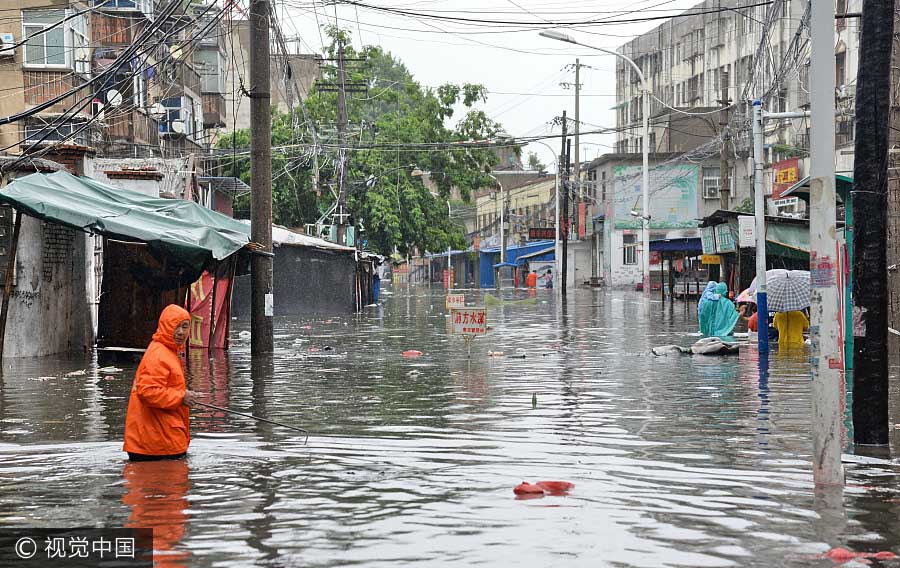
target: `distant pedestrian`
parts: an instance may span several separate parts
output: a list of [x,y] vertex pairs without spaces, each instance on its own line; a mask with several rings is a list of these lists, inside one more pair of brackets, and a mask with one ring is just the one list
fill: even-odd
[[185,457],[190,441],[189,407],[198,399],[200,394],[187,390],[184,371],[179,351],[188,338],[190,329],[190,313],[176,305],[169,305],[161,313],[157,329],[138,367],[131,391],[126,417],[124,449],[132,461],[149,461]]
[[801,345],[805,342],[803,332],[809,329],[809,321],[803,312],[799,311],[777,312],[772,323],[778,332],[779,342],[779,346],[794,346]]
[[553,289],[553,277],[552,273],[549,268],[543,276],[544,285],[545,289]]
[[537,282],[538,277],[536,271],[532,270],[526,277],[526,288],[536,288]]

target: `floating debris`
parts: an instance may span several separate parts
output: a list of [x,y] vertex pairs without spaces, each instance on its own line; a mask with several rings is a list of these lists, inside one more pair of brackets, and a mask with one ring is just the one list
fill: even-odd
[[119,373],[123,372],[124,369],[113,366],[108,366],[97,369],[98,373],[106,374]]
[[85,369],[81,369],[83,370],[73,371],[68,373],[64,376],[70,377],[77,376],[82,376],[86,375],[87,371]]

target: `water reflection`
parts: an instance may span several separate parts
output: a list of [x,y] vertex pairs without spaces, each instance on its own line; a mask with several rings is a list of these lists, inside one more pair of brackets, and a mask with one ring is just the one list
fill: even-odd
[[[809,368],[805,351],[775,351],[761,359],[751,347],[732,357],[650,356],[651,346],[696,341],[696,304],[646,302],[639,294],[590,290],[571,292],[566,305],[540,289],[529,303],[505,303],[487,308],[491,333],[474,341],[469,359],[462,339],[448,336],[443,295],[416,288],[394,291],[381,307],[350,318],[276,319],[275,356],[250,362],[248,341],[236,336],[231,352],[190,352],[187,362],[190,387],[207,393],[213,403],[311,430],[309,444],[288,429],[206,409],[192,410],[193,439],[187,461],[158,464],[125,464],[120,441],[134,364],[106,377],[95,360],[65,359],[17,362],[3,373],[0,403],[0,523],[7,526],[160,524],[166,527],[158,547],[165,562],[195,566],[301,565],[306,566],[475,564],[537,566],[775,566],[819,562],[813,557],[836,545],[862,550],[892,549],[898,544],[896,469],[890,462],[847,465],[849,487],[844,494],[818,496],[811,487]],[[523,480],[559,479],[576,483],[568,496],[515,501],[512,488]],[[528,299],[528,292],[503,290],[500,299]],[[468,304],[484,303],[482,291],[466,291]],[[423,351],[421,358],[403,358],[408,348]],[[503,351],[507,356],[487,357],[488,351]]]

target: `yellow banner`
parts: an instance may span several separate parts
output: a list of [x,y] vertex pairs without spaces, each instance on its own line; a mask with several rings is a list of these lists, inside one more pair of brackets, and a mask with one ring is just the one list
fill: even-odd
[[708,265],[711,264],[720,264],[720,255],[701,255],[700,259],[702,264]]

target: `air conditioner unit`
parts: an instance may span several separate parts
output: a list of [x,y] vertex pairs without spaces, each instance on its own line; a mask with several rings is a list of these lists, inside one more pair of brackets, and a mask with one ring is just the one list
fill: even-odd
[[0,35],[0,58],[11,58],[15,56],[15,39],[13,33],[4,33]]

